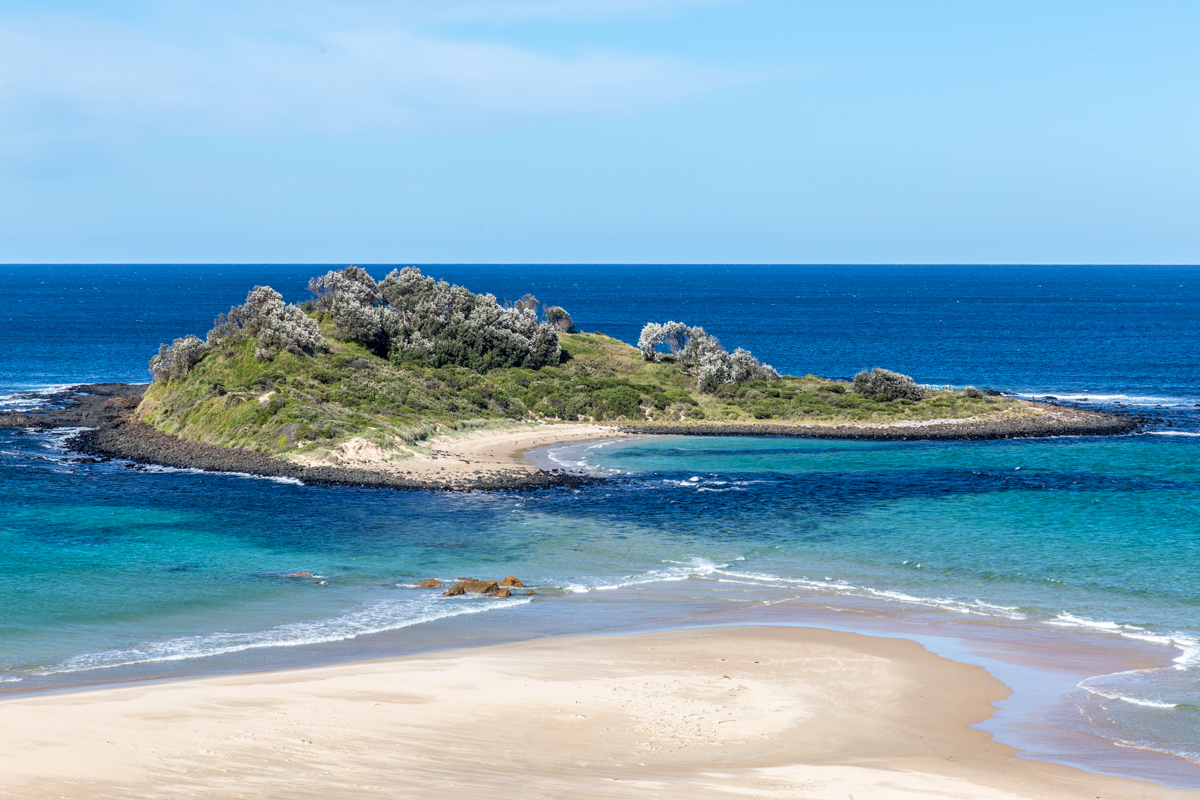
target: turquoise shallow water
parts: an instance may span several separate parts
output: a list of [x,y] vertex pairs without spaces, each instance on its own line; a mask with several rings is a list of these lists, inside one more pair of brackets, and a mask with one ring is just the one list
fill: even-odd
[[[1120,438],[948,443],[865,443],[753,438],[652,438],[553,449],[542,457],[597,470],[613,479],[603,485],[522,495],[409,493],[307,486],[265,479],[75,462],[63,444],[69,433],[0,431],[0,690],[52,689],[139,678],[278,667],[520,637],[711,620],[808,622],[912,635],[941,630],[950,653],[1007,651],[986,664],[1018,689],[998,719],[997,735],[1043,757],[1200,787],[1200,474],[1195,358],[1200,302],[1187,271],[1170,269],[1133,282],[1120,269],[1083,274],[1008,271],[1001,282],[980,274],[812,272],[789,273],[774,283],[754,271],[730,303],[732,280],[715,272],[677,297],[669,280],[654,306],[606,320],[595,309],[613,307],[623,287],[583,270],[579,288],[549,268],[522,274],[478,270],[473,288],[501,293],[531,280],[561,293],[541,298],[580,309],[586,327],[626,332],[635,315],[711,314],[730,345],[746,343],[784,371],[847,374],[868,363],[902,366],[928,382],[970,382],[1129,405],[1162,418],[1147,434]],[[19,313],[0,322],[0,406],[37,404],[18,390],[76,381],[138,378],[158,340],[205,328],[212,312],[237,301],[265,268],[268,282],[300,281],[323,267],[153,269],[82,267],[15,274]],[[422,578],[519,576],[539,594],[507,601],[446,598],[411,586]],[[1042,297],[1026,310],[1043,327],[1003,326],[1021,310],[1020,297]],[[1049,729],[1093,743],[1073,749],[1036,740]],[[771,330],[755,328],[753,302],[775,303]],[[1055,353],[1044,343],[1050,330],[1072,333]],[[1058,281],[1053,299],[1037,294],[1049,277]],[[955,296],[970,298],[971,315],[959,317]],[[795,337],[778,335],[779,319],[792,319]],[[946,351],[919,345],[941,335]],[[147,294],[175,302],[137,305]],[[1097,324],[1097,302],[1109,321]]]
[[[634,606],[648,623],[715,609],[817,601],[822,608],[884,608],[896,618],[950,619],[1059,633],[1064,650],[1083,633],[1146,644],[1153,669],[1082,674],[1081,695],[1072,700],[1087,731],[1110,741],[1198,761],[1197,718],[1200,713],[1199,539],[1192,512],[1200,498],[1194,438],[1157,436],[985,443],[868,443],[756,438],[649,438],[552,448],[546,456],[567,464],[584,464],[612,478],[603,486],[520,495],[407,493],[322,487],[244,477],[73,463],[61,447],[64,434],[0,432],[0,546],[4,553],[1,677],[13,690],[138,677],[269,666],[310,646],[390,635],[394,652],[418,629],[425,645],[438,638],[504,637],[593,630],[630,624]],[[451,600],[411,586],[421,578],[518,575],[538,592],[537,598]]]

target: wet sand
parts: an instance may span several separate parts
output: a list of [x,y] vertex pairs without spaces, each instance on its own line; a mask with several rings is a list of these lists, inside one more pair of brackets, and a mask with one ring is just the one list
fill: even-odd
[[1009,690],[982,669],[936,657],[913,641],[803,628],[746,627],[693,629],[619,636],[566,637],[324,667],[18,698],[0,702],[0,795],[27,800],[64,797],[113,798],[195,797],[364,798],[469,793],[534,797],[712,797],[912,798],[933,796],[983,798],[1182,798],[1200,795],[1016,758],[1012,749],[967,726],[985,720]]

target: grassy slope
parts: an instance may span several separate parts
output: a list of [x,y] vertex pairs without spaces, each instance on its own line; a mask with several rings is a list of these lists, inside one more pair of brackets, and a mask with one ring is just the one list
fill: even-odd
[[637,349],[601,334],[571,334],[560,337],[567,359],[560,367],[537,370],[502,369],[483,374],[455,367],[437,369],[416,364],[396,366],[353,344],[335,342],[328,330],[332,351],[312,357],[283,354],[269,363],[254,360],[252,341],[209,354],[185,380],[152,384],[138,413],[156,429],[190,439],[284,454],[319,452],[351,437],[362,437],[400,454],[436,433],[506,425],[537,420],[682,421],[884,422],[982,416],[1016,408],[1015,402],[999,398],[971,399],[954,392],[937,392],[919,402],[880,402],[851,393],[848,384],[831,382],[812,376],[725,387],[716,395],[703,395],[689,388],[695,383],[672,363],[646,363]]

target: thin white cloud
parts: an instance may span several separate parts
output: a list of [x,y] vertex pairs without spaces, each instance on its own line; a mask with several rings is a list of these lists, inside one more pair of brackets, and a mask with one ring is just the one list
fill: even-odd
[[421,14],[425,19],[444,21],[506,22],[539,19],[570,20],[585,20],[672,15],[700,7],[728,4],[739,0],[409,0],[402,4],[410,15]]
[[[594,50],[564,55],[493,41],[455,37],[419,24],[406,26],[394,8],[421,11],[422,2],[399,3],[370,26],[371,3],[350,4],[340,16],[325,2],[297,2],[279,6],[273,17],[253,2],[239,15],[216,6],[200,11],[173,2],[158,7],[154,15],[120,21],[28,17],[6,23],[0,14],[0,136],[9,141],[68,137],[170,135],[250,135],[292,133],[377,133],[521,118],[622,112],[675,102],[760,77],[741,69],[706,66],[663,55]],[[488,4],[494,17],[502,6],[512,15],[598,14],[600,2],[511,1]],[[656,13],[698,3],[679,0],[612,0],[627,13]],[[441,14],[467,19],[479,2],[446,0]]]
[[[407,27],[453,23],[505,23],[548,20],[570,22],[672,16],[702,7],[735,4],[745,0],[341,0],[208,0],[204,8],[205,16],[211,19],[243,20],[256,19],[274,24],[303,21],[309,24],[368,22],[374,24],[399,24]],[[195,4],[190,0],[157,0],[155,6],[179,17],[194,13]]]

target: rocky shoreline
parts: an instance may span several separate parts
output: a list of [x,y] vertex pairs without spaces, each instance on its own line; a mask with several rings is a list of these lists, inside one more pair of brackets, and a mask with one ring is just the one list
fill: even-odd
[[1029,404],[1047,413],[1039,415],[1015,415],[985,419],[945,420],[912,423],[845,425],[773,423],[729,423],[625,424],[619,430],[633,434],[708,436],[773,436],[803,438],[882,441],[961,440],[986,440],[1072,436],[1106,436],[1132,433],[1140,429],[1146,420],[1141,418],[1039,403]]
[[598,482],[598,478],[556,470],[531,471],[519,469],[491,471],[474,478],[459,478],[453,482],[413,479],[381,471],[348,467],[304,466],[247,449],[229,448],[185,440],[159,432],[144,423],[123,420],[116,424],[90,430],[71,438],[67,443],[73,450],[91,456],[118,458],[138,463],[208,471],[245,473],[265,477],[292,478],[308,484],[315,484],[415,490],[446,490],[457,491],[494,490],[525,491],[561,487],[574,487]]
[[[474,476],[442,480],[419,479],[373,469],[331,466],[304,466],[252,450],[223,447],[180,439],[133,420],[132,414],[147,386],[127,384],[79,385],[43,398],[56,408],[0,414],[0,428],[89,428],[68,440],[69,448],[90,458],[127,460],[134,463],[291,479],[317,484],[421,490],[529,490],[586,485],[605,479],[561,470],[491,469]],[[919,440],[985,440],[1038,437],[1120,435],[1136,431],[1146,421],[1141,418],[1038,403],[1030,405],[1047,413],[1035,415],[1018,415],[978,420],[943,420],[885,425],[806,425],[779,423],[699,423],[614,425],[611,429],[634,434],[660,434],[703,436],[777,436],[832,439],[910,441]]]
[[291,479],[311,484],[415,490],[441,490],[462,491],[489,490],[526,491],[562,487],[579,487],[604,480],[561,470],[493,469],[479,476],[448,481],[414,479],[375,470],[324,466],[303,466],[252,450],[223,447],[185,440],[158,431],[130,417],[147,386],[124,384],[77,385],[43,399],[61,407],[28,412],[0,414],[0,428],[40,429],[86,427],[91,428],[67,440],[67,446],[74,452],[99,460],[120,459],[140,464]]

